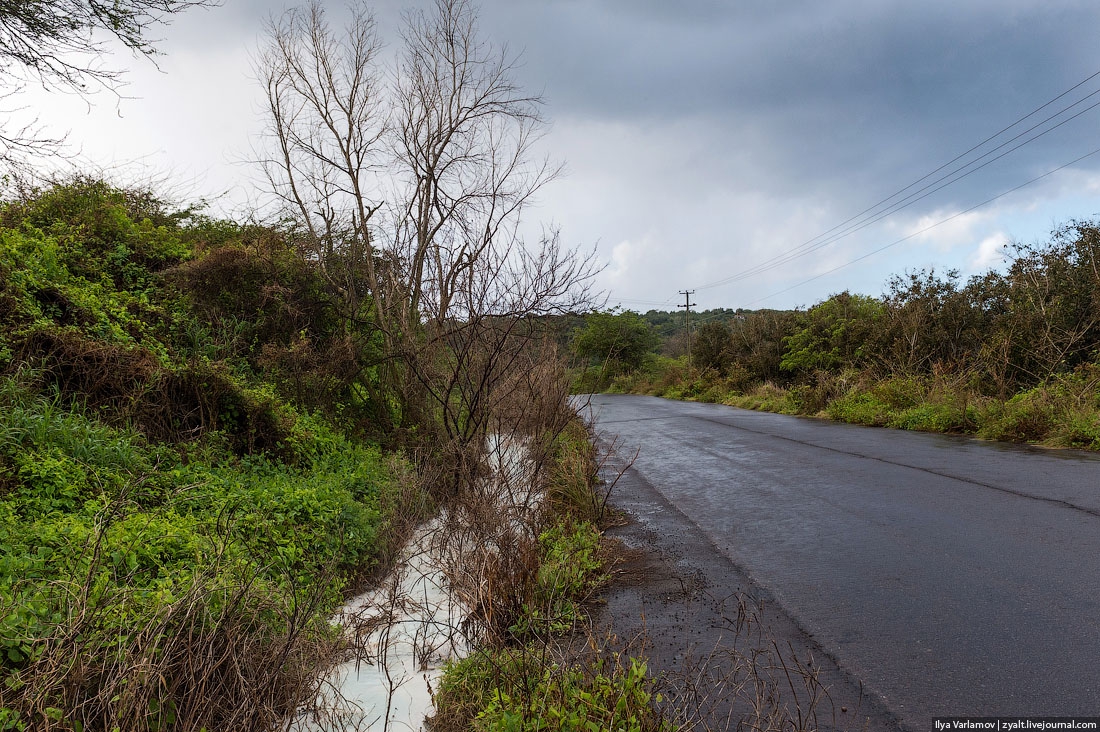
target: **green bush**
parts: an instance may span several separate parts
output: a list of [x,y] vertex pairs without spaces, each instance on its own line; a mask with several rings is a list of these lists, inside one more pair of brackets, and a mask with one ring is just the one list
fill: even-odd
[[645,357],[657,344],[658,340],[650,325],[639,315],[631,311],[617,312],[593,312],[585,316],[585,325],[574,332],[572,349],[579,358],[588,360],[592,365],[610,363],[629,370],[640,367]]
[[545,657],[536,647],[478,653],[447,667],[436,700],[437,713],[433,729],[470,729],[486,732],[553,730],[642,732],[652,730],[672,730],[673,726],[661,718],[654,706],[663,700],[653,690],[645,662],[634,658],[598,660],[590,664],[545,664]]
[[[393,483],[379,450],[349,442],[320,424],[304,418],[294,431],[305,459],[296,467],[261,456],[239,458],[213,447],[205,463],[146,441],[140,434],[109,427],[34,392],[9,377],[0,379],[0,674],[11,690],[27,689],[25,700],[47,698],[67,715],[103,690],[78,680],[134,678],[132,691],[110,692],[117,700],[98,709],[109,715],[147,698],[194,704],[200,696],[173,696],[201,660],[187,655],[201,651],[184,643],[240,643],[262,666],[264,653],[281,654],[291,633],[297,648],[334,641],[327,619],[352,583],[387,548],[384,536]],[[33,729],[37,712],[6,701],[10,721],[15,713]],[[129,676],[154,657],[160,680]],[[275,666],[271,673],[304,674],[306,659],[292,668]]]
[[887,426],[908,430],[947,433],[971,431],[980,419],[980,413],[976,407],[941,401],[913,407],[896,412],[888,419]]
[[901,376],[873,382],[873,391],[877,398],[895,410],[906,410],[923,404],[928,397],[928,391],[922,378],[911,376]]
[[1048,435],[1056,421],[1054,405],[1047,390],[1042,387],[1037,387],[1016,395],[998,407],[991,410],[986,422],[980,430],[982,436],[994,439],[1019,442],[1040,441]]
[[829,417],[841,421],[857,424],[881,426],[886,425],[890,417],[890,405],[880,399],[873,393],[853,390],[847,394],[831,402],[825,410]]
[[1083,408],[1071,410],[1061,421],[1060,425],[1053,430],[1052,439],[1056,444],[1077,448],[1100,450],[1100,410]]
[[581,605],[604,579],[599,556],[600,531],[590,523],[562,519],[553,524],[539,535],[540,559],[530,600],[524,604],[523,612],[509,630],[516,638],[533,634],[560,633],[574,629],[583,616]]
[[860,366],[868,356],[868,342],[885,311],[883,303],[875,298],[842,292],[820,303],[801,315],[798,329],[783,340],[786,350],[781,362],[781,368],[790,372],[832,371]]

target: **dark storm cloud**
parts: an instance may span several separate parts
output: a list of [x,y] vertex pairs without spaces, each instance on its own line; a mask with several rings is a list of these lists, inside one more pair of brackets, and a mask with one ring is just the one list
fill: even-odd
[[[482,6],[486,26],[524,52],[523,78],[532,86],[545,89],[552,115],[656,124],[682,118],[711,120],[728,134],[715,142],[716,156],[743,146],[751,149],[757,182],[790,192],[844,180],[878,186],[947,159],[1100,68],[1093,35],[1100,24],[1100,4],[1077,2],[828,2],[654,3],[623,0],[614,2],[487,3]],[[1020,169],[1072,158],[1083,140],[1093,141],[1094,118],[1075,123],[1013,156]]]
[[[610,264],[602,284],[620,295],[660,300],[682,288],[717,280],[809,239],[918,178],[1100,68],[1095,32],[1100,26],[1100,3],[1068,0],[906,0],[686,0],[480,0],[484,34],[521,57],[515,73],[523,87],[544,95],[552,127],[544,152],[566,163],[571,174],[546,189],[536,218],[560,222],[570,243],[600,243],[600,253]],[[1100,146],[1100,108],[867,231],[733,290],[711,291],[714,305],[740,305],[852,259],[936,220],[965,209]],[[771,305],[803,303],[848,287],[874,292],[890,273],[945,261],[956,267],[1005,237],[1033,238],[1032,219],[1041,219],[1044,227],[1068,216],[1088,216],[1098,208],[1079,192],[1098,186],[1099,156],[1076,166],[1077,193],[1065,177],[1027,188],[995,212],[1000,203],[892,250]],[[181,18],[167,53],[258,46],[265,17],[295,3],[231,0],[221,7]],[[398,50],[402,9],[430,7],[432,0],[380,0],[370,3],[390,52]],[[347,5],[328,1],[329,17],[337,24]],[[1083,92],[1100,89],[1098,77]]]
[[[723,185],[767,190],[780,195],[812,195],[843,182],[848,189],[886,190],[892,183],[904,184],[1100,68],[1094,33],[1100,25],[1100,4],[1092,2],[1000,0],[925,2],[886,0],[803,0],[794,2],[698,0],[676,3],[648,0],[482,0],[482,24],[490,37],[522,55],[518,74],[527,87],[545,92],[548,117],[565,121],[621,123],[642,128],[688,121],[708,130],[715,166],[733,173]],[[257,44],[262,19],[294,3],[236,0],[208,11],[196,11],[181,19],[193,45]],[[1018,152],[989,172],[1005,177],[1011,171],[1023,176],[1091,149],[1098,110]],[[427,7],[428,0],[371,2],[391,49],[396,47],[402,7]],[[337,19],[347,6],[330,1],[330,14]],[[989,187],[976,175],[973,190]]]

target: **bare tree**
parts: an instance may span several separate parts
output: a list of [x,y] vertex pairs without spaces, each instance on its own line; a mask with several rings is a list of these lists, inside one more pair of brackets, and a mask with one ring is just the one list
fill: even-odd
[[594,272],[593,258],[562,246],[555,231],[545,235],[533,247],[520,236],[521,215],[536,193],[557,174],[558,168],[533,156],[533,146],[545,128],[539,97],[524,93],[513,79],[513,62],[506,52],[481,38],[475,8],[466,0],[436,0],[430,13],[412,11],[405,16],[402,48],[388,77],[378,66],[379,44],[373,17],[363,4],[354,5],[346,30],[337,34],[328,23],[322,5],[315,0],[304,9],[289,11],[270,24],[270,42],[256,65],[267,92],[271,151],[261,158],[273,191],[294,223],[300,242],[346,303],[348,314],[369,313],[385,340],[389,386],[400,398],[405,419],[438,425],[456,455],[465,455],[486,430],[495,387],[537,338],[536,316],[587,307],[594,299],[588,285]]
[[406,355],[412,373],[438,422],[460,468],[456,478],[460,482],[465,466],[475,464],[481,439],[505,406],[523,391],[523,383],[515,379],[516,371],[531,371],[541,360],[558,357],[549,353],[544,324],[546,316],[591,308],[596,297],[587,285],[593,272],[592,258],[561,246],[556,232],[544,236],[537,251],[489,249],[480,262],[463,281],[464,288],[455,294],[455,307],[462,315],[426,324],[428,334],[417,351]]
[[[133,52],[151,58],[159,53],[155,42],[147,36],[151,28],[168,22],[172,16],[193,7],[217,5],[219,0],[115,0],[111,3],[92,0],[0,0],[0,86],[4,87],[0,100],[9,102],[24,89],[26,81],[33,79],[47,88],[59,88],[85,93],[94,85],[117,90],[123,72],[100,63],[107,47],[95,34],[114,37]],[[57,155],[65,138],[45,135],[35,120],[12,128],[0,128],[0,162],[13,164],[28,156]],[[0,111],[9,117],[22,109],[17,106]]]
[[373,17],[363,4],[357,5],[343,34],[336,33],[327,22],[322,4],[315,1],[304,9],[292,9],[268,26],[269,44],[256,66],[266,91],[270,139],[275,143],[270,155],[260,159],[274,192],[287,208],[299,229],[297,238],[331,286],[344,298],[351,316],[356,313],[364,288],[377,297],[381,291],[371,221],[381,204],[372,175],[378,171],[380,142],[387,129],[386,116],[381,104],[380,73],[376,60],[380,49]]
[[396,114],[397,161],[407,187],[396,241],[410,267],[410,310],[418,313],[422,307],[436,322],[450,318],[457,293],[491,249],[513,244],[522,209],[540,188],[559,173],[546,161],[532,161],[531,149],[545,125],[540,113],[541,99],[524,93],[512,79],[513,64],[504,48],[496,48],[479,37],[476,13],[467,0],[436,0],[433,15],[418,11],[407,14],[403,51],[397,67]]
[[90,0],[1,0],[0,5],[0,73],[9,78],[15,71],[31,74],[46,86],[60,86],[86,92],[89,82],[113,86],[119,82],[120,71],[97,65],[105,50],[105,45],[94,37],[95,32],[110,34],[132,51],[151,58],[158,53],[155,43],[147,35],[151,27],[167,23],[171,16],[196,6],[213,6],[217,0],[115,0],[109,3]]

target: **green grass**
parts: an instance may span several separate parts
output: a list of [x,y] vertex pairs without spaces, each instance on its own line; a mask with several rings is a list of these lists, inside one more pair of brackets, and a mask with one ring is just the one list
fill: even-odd
[[882,379],[858,372],[815,375],[811,382],[785,387],[766,382],[746,389],[734,388],[717,374],[692,372],[679,363],[662,373],[639,374],[616,381],[631,393],[647,393],[674,399],[715,402],[741,408],[786,414],[819,416],[848,423],[927,432],[972,434],[986,439],[1085,449],[1100,450],[1100,383],[1093,365],[1068,374],[1056,375],[1043,384],[1004,399],[980,393],[971,384],[949,376],[898,376]]
[[[23,692],[6,717],[32,728],[45,721],[42,700],[69,714],[97,690],[83,688],[79,678],[115,678],[137,667],[150,653],[162,678],[143,693],[151,699],[182,706],[194,699],[176,698],[173,691],[196,658],[163,659],[177,635],[200,634],[222,624],[227,631],[251,633],[252,652],[260,654],[265,643],[275,653],[291,629],[318,643],[332,639],[327,619],[351,584],[385,550],[388,495],[396,488],[379,450],[355,444],[314,424],[309,425],[309,461],[294,467],[259,456],[241,459],[225,451],[217,463],[187,460],[178,452],[147,443],[140,435],[104,425],[53,400],[21,390],[11,378],[0,379],[0,670],[8,689]],[[127,702],[125,689],[114,704],[123,709]]]
[[639,732],[646,730],[672,730],[672,725],[655,713],[653,704],[662,700],[653,690],[645,662],[634,659],[599,660],[588,665],[548,663],[537,647],[526,648],[477,653],[448,667],[438,694],[445,710],[450,700],[462,699],[470,706],[465,710],[469,723],[461,727],[449,726],[450,718],[442,717],[437,724],[440,729],[471,729],[481,732],[536,732],[542,730],[589,732],[600,730]]
[[716,401],[725,405],[754,410],[788,414],[801,414],[798,404],[789,391],[771,383],[767,382],[747,392],[735,391],[728,392]]
[[[362,432],[338,429],[332,417],[344,413],[349,423],[370,412],[346,393],[325,392],[327,359],[289,369],[288,338],[331,343],[338,325],[303,260],[273,232],[253,232],[269,249],[253,245],[244,226],[167,213],[151,199],[83,178],[0,204],[0,730],[105,729],[145,730],[274,728],[293,705],[306,701],[341,642],[329,619],[333,610],[393,548],[393,524],[406,509],[400,461],[358,437]],[[313,402],[294,401],[290,377]],[[233,250],[219,259],[207,255],[223,244]],[[269,284],[278,297],[261,297]],[[253,290],[242,290],[242,271]]]

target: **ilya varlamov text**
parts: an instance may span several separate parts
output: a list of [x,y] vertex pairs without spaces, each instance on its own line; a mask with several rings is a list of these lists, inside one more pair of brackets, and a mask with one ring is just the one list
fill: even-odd
[[934,729],[938,732],[949,730],[993,730],[997,732],[1013,732],[1025,730],[1095,730],[1100,728],[1100,720],[1092,718],[1086,719],[1060,718],[1019,718],[1011,719],[989,718],[949,718],[934,720]]

